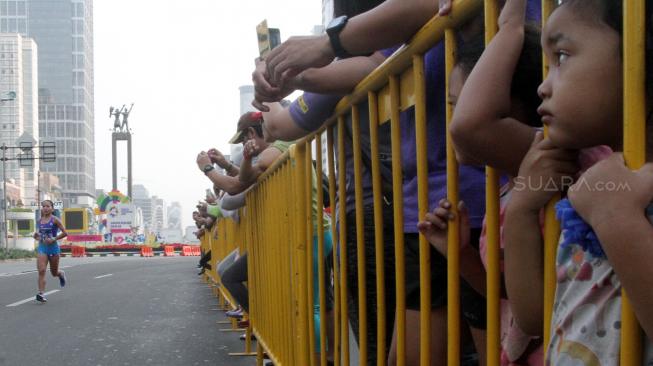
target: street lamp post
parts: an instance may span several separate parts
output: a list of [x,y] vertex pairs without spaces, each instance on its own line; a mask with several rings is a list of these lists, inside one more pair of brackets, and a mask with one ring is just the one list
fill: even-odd
[[8,249],[8,237],[7,214],[7,200],[8,194],[7,196],[6,179],[6,150],[4,142],[1,148],[2,148],[2,152],[3,174],[3,195],[2,199],[3,205],[3,228],[4,236],[5,248]]
[[[8,235],[7,216],[6,212],[7,208],[6,178],[6,159],[6,152],[5,145],[3,142],[2,149],[3,175],[3,195],[2,199],[3,207],[3,230],[4,234],[5,246],[8,247]],[[15,91],[10,91],[5,93],[4,97],[0,97],[0,104],[8,101],[13,101],[16,99],[16,95]]]
[[[21,167],[28,167],[32,166],[34,160],[42,160],[45,162],[52,162],[56,161],[56,150],[54,142],[41,142],[40,145],[34,146],[33,138],[27,134],[23,134],[17,141],[19,146],[7,146],[4,142],[0,147],[2,151],[2,158],[1,158],[3,169],[3,225],[5,247],[7,250],[9,245],[8,236],[8,218],[7,214],[8,196],[6,186],[7,177],[6,176],[6,162],[13,160],[19,161]],[[20,150],[20,152],[12,156],[7,155],[7,150]],[[33,149],[39,149],[40,153],[37,157],[33,153]]]

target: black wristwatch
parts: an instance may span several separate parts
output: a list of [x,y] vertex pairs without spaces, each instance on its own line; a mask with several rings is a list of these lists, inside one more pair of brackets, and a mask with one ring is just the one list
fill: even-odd
[[340,41],[340,34],[346,25],[348,21],[348,17],[344,15],[333,19],[326,28],[326,32],[329,38],[332,49],[336,57],[342,59],[352,57],[350,53],[345,50]]
[[215,167],[211,164],[206,164],[202,169],[202,172],[203,170],[204,174],[208,174],[211,171],[215,169]]

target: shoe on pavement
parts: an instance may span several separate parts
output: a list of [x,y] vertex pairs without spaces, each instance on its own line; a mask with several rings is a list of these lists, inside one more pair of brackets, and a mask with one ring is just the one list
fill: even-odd
[[36,301],[43,303],[46,303],[47,301],[47,300],[43,295],[39,293],[39,294],[36,295]]
[[[246,333],[244,333],[238,338],[241,340],[245,340],[246,338]],[[252,340],[256,340],[256,338],[254,334],[251,334],[251,335],[250,339]]]
[[65,287],[67,279],[66,281],[65,271],[59,271],[59,276],[58,274],[60,285],[61,287]]
[[227,311],[225,314],[227,317],[240,319],[241,318],[243,317],[243,312],[241,309],[237,309],[235,310]]

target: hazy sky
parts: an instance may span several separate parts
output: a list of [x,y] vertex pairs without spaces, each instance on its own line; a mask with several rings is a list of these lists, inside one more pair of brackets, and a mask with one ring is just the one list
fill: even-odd
[[[229,150],[227,142],[234,132],[239,112],[239,86],[251,83],[253,60],[258,54],[255,26],[266,18],[270,27],[280,28],[282,40],[292,35],[308,34],[314,25],[321,24],[321,0],[247,0],[233,1],[211,0],[96,0],[94,6],[96,188],[111,191],[111,144],[109,107],[136,103],[128,119],[133,133],[133,182],[145,185],[149,192],[170,202],[179,200],[183,209],[182,225],[191,225],[190,214],[210,183],[195,165],[195,157],[200,150],[216,147],[228,154]],[[126,152],[119,163],[119,176],[126,176]],[[119,178],[119,189],[126,194],[126,181]]]

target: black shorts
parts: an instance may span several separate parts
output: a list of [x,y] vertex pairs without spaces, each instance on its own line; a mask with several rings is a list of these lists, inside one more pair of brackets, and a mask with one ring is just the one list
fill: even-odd
[[[419,240],[419,233],[404,233],[405,249],[406,307],[410,310],[420,311]],[[486,299],[472,288],[467,282],[461,279],[460,284],[460,293],[461,313],[470,326],[479,329],[486,329]],[[431,308],[436,309],[447,306],[447,259],[429,244],[431,260]],[[478,249],[481,228],[473,228],[470,234],[470,244]]]

